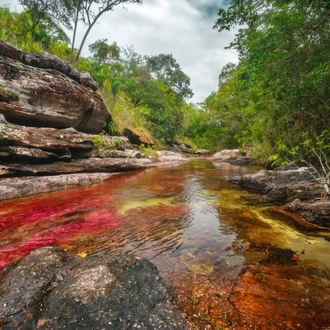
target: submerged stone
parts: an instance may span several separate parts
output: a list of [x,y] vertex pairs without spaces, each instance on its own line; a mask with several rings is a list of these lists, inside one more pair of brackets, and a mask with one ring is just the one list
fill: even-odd
[[146,260],[135,256],[118,256],[108,253],[102,253],[83,258],[68,255],[53,248],[46,247],[33,252],[14,266],[4,270],[0,274],[2,281],[0,297],[0,325],[8,329],[132,329],[136,328],[147,329],[194,329],[175,307],[165,283],[160,277],[156,267]]

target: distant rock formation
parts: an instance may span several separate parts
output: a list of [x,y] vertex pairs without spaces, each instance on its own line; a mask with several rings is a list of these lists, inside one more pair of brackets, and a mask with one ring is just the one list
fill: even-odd
[[225,149],[221,151],[216,153],[212,156],[212,161],[217,162],[224,162],[229,163],[233,165],[249,165],[253,164],[253,162],[252,158],[243,154],[240,150],[236,149]]

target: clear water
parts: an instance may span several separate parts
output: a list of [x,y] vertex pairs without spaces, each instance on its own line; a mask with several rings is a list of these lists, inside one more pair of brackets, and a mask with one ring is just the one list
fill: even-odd
[[[238,167],[223,163],[217,165],[205,160],[196,160],[176,167],[154,168],[143,171],[119,174],[100,184],[92,186],[0,202],[0,266],[4,266],[25,255],[30,251],[41,246],[50,245],[58,246],[69,253],[84,257],[100,251],[109,250],[114,252],[132,253],[148,259],[156,265],[162,274],[176,289],[179,296],[178,301],[188,314],[198,313],[197,317],[219,328],[229,326],[230,322],[224,321],[223,302],[219,308],[222,312],[217,314],[194,300],[197,294],[204,295],[203,290],[208,290],[215,285],[216,280],[210,280],[216,275],[231,278],[222,288],[224,293],[246,265],[258,265],[269,258],[269,251],[273,249],[290,249],[293,270],[296,264],[315,267],[322,270],[326,279],[330,278],[329,257],[330,244],[327,234],[317,236],[311,233],[298,231],[282,220],[270,215],[267,211],[271,205],[267,204],[256,194],[242,190],[225,179],[227,175],[240,175],[258,171],[256,167]],[[188,287],[187,282],[194,283],[195,287]],[[205,288],[206,279],[211,283]],[[277,265],[275,258],[272,264]],[[251,328],[256,323],[251,322]]]

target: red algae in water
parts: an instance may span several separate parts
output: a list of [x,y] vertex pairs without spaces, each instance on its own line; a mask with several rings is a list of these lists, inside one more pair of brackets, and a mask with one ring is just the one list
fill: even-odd
[[[110,196],[92,196],[92,198],[87,199],[81,195],[77,196],[72,196],[72,199],[54,199],[34,198],[40,203],[35,203],[30,199],[23,201],[22,212],[9,212],[4,216],[0,217],[0,253],[0,268],[24,256],[34,249],[44,246],[62,244],[77,236],[86,234],[91,235],[96,234],[102,231],[119,226],[121,222],[121,217],[106,209],[96,209],[105,204],[105,197],[108,201]],[[91,212],[90,207],[97,210]]]

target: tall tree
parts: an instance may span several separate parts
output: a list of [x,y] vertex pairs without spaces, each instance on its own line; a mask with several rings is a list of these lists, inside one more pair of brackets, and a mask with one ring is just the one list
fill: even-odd
[[[296,149],[297,144],[302,146],[301,141],[308,139],[319,141],[319,136],[324,136],[323,132],[330,129],[329,111],[330,107],[330,69],[329,64],[330,42],[330,0],[233,0],[227,8],[219,10],[218,17],[214,27],[220,31],[228,30],[235,26],[239,28],[235,38],[228,47],[237,49],[241,61],[236,74],[232,77],[237,86],[241,86],[252,103],[241,107],[243,121],[249,119],[245,123],[245,131],[250,137],[255,136],[258,142],[266,140],[272,150],[281,149]],[[235,89],[232,94],[236,98],[240,89]],[[262,123],[263,129],[258,128],[257,122]]]
[[72,40],[72,52],[75,44],[77,30],[79,23],[80,19],[87,27],[77,52],[76,56],[74,60],[76,62],[79,58],[82,50],[84,46],[86,40],[91,30],[99,18],[104,14],[109,11],[113,11],[116,6],[121,5],[123,6],[127,4],[142,4],[142,0],[73,0],[76,10],[76,14],[74,20],[74,28]]
[[107,43],[107,39],[100,39],[93,43],[93,44],[89,45],[89,49],[92,54],[94,59],[100,62],[104,63],[109,62],[113,60],[118,60],[120,56],[120,49],[116,42],[110,45]]
[[152,74],[155,78],[172,87],[173,91],[177,93],[180,97],[185,98],[190,98],[193,96],[193,92],[190,86],[190,79],[182,70],[180,66],[171,54],[161,54],[156,56],[146,56],[145,58],[147,66]]
[[31,29],[33,35],[38,24],[45,22],[53,21],[54,23],[58,23],[69,29],[73,28],[70,21],[71,21],[72,14],[74,9],[71,1],[67,0],[19,0],[19,2],[28,13],[30,14],[32,22]]

